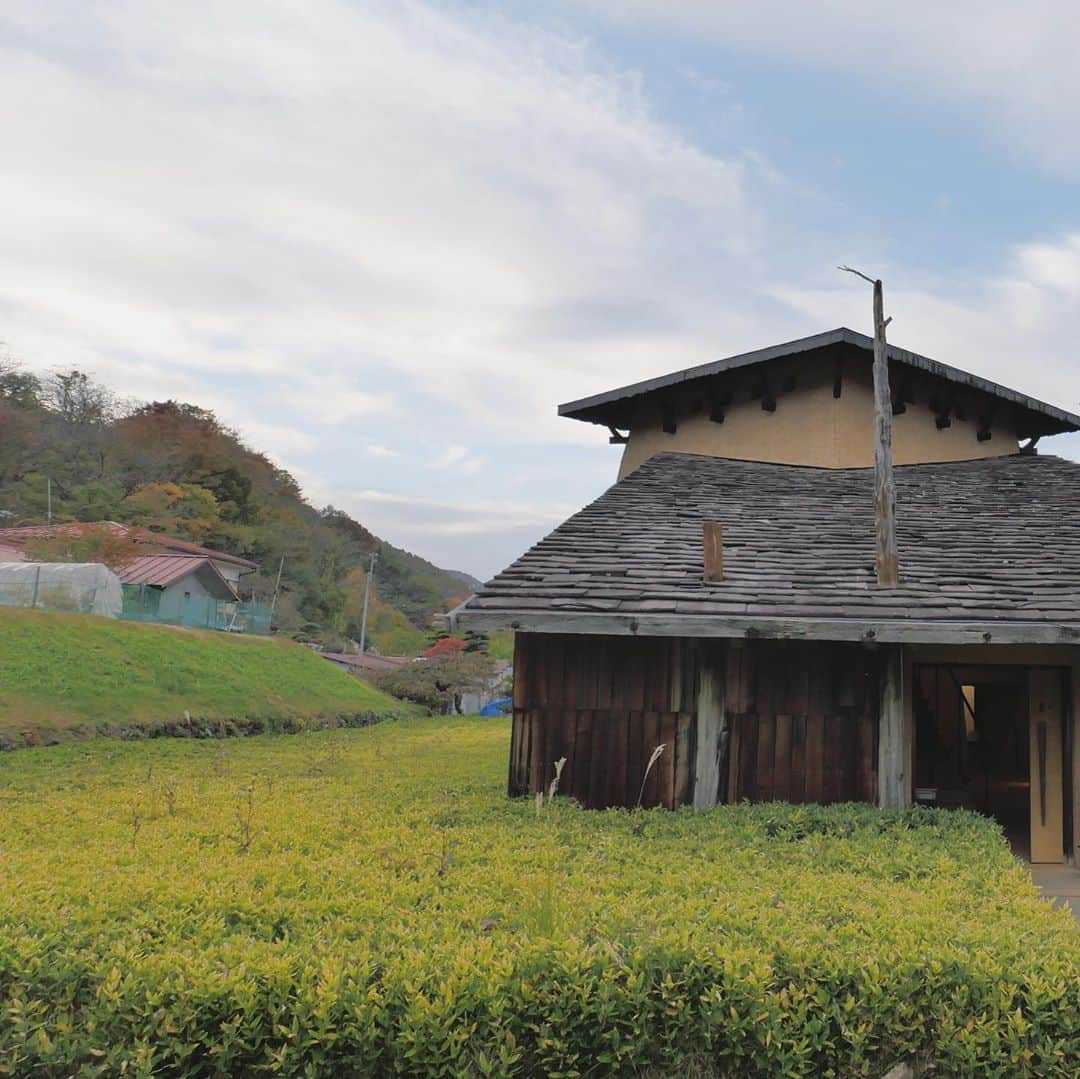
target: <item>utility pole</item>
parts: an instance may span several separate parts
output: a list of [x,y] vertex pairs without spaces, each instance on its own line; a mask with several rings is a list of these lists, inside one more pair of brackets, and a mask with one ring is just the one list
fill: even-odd
[[883,287],[881,279],[872,279],[859,271],[843,265],[841,270],[855,274],[873,285],[874,344],[873,350],[874,414],[875,525],[876,539],[875,571],[878,588],[897,588],[899,579],[892,445],[892,407],[888,370],[886,328],[891,319],[885,319],[883,311]]
[[272,622],[278,596],[282,575],[285,557],[284,553],[281,557],[277,574],[275,587],[270,608],[270,617]]
[[359,647],[360,655],[365,655],[370,592],[377,559],[377,550],[371,553],[368,572],[366,576],[362,616],[361,636]]
[[51,527],[52,519],[52,503],[51,486],[52,488],[51,478],[47,477],[47,522]]

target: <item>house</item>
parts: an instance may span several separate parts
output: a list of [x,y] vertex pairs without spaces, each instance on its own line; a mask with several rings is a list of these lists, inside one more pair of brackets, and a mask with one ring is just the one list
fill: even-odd
[[458,631],[510,627],[516,632],[509,794],[541,791],[565,757],[560,789],[590,807],[637,805],[650,753],[664,747],[644,786],[643,804],[704,807],[747,799],[827,803],[854,799],[899,808],[917,801],[976,809],[999,818],[1019,851],[1043,863],[1074,859],[1080,846],[1080,464],[1035,452],[1040,439],[1080,429],[1080,416],[898,347],[887,348],[895,469],[899,585],[882,588],[877,573],[872,339],[843,328],[609,391],[559,407],[561,416],[604,426],[623,448],[618,482],[493,579],[449,617]]
[[[91,524],[82,523],[0,529],[0,561],[27,561],[25,547],[31,541],[67,535],[77,536],[82,530],[108,528],[120,539],[133,541],[136,554],[115,570],[125,588],[125,617],[213,628],[224,628],[225,605],[233,606],[239,602],[238,588],[241,577],[258,569],[256,562],[140,528],[109,522]],[[227,622],[233,622],[234,609],[228,612]]]

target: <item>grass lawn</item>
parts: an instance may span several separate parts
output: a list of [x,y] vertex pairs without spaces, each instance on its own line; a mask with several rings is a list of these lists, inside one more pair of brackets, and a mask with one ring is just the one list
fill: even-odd
[[934,1075],[1073,1075],[1080,1050],[1080,937],[1071,918],[1041,902],[991,823],[966,813],[882,814],[869,807],[722,807],[709,812],[586,812],[560,800],[541,806],[503,796],[509,727],[503,719],[394,720],[368,728],[225,740],[90,741],[0,755],[0,1073],[26,1075],[529,1075],[678,1074],[760,1076],[877,1075],[901,1056],[937,1066]]
[[284,641],[123,622],[89,616],[0,608],[0,738],[15,744],[48,741],[73,734],[182,721],[186,712],[195,719],[270,720],[371,712],[403,712],[406,707],[336,668],[307,649]]

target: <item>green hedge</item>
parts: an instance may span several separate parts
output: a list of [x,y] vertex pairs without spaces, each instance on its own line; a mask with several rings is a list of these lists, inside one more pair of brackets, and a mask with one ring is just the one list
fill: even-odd
[[425,720],[344,731],[211,744],[196,742],[99,743],[16,754],[0,760],[3,888],[0,898],[0,1071],[17,1075],[561,1075],[876,1076],[902,1058],[940,1075],[1075,1075],[1080,1053],[1080,936],[1070,917],[1041,901],[995,825],[972,814],[919,809],[889,814],[866,807],[738,806],[708,812],[585,812],[561,800],[542,806],[503,798],[507,727],[503,721]]

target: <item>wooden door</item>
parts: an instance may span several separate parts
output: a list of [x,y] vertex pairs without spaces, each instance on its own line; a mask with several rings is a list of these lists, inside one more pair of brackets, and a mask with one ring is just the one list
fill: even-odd
[[1055,670],[1030,670],[1029,675],[1029,728],[1031,861],[1038,863],[1059,863],[1064,861],[1063,824],[1063,785],[1062,720],[1063,698],[1061,673]]

